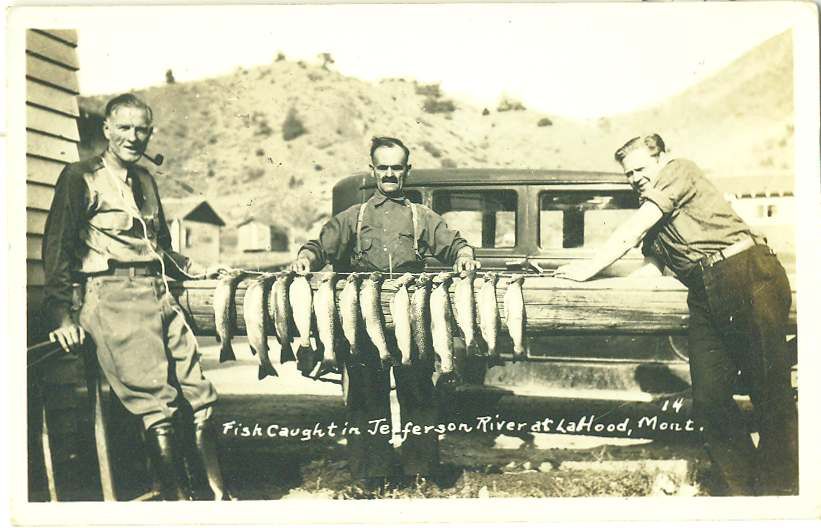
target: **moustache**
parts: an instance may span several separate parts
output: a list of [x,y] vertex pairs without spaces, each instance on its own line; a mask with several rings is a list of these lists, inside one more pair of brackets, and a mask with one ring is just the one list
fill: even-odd
[[384,177],[381,179],[382,183],[398,183],[398,178],[396,177],[390,176],[386,176],[388,177]]

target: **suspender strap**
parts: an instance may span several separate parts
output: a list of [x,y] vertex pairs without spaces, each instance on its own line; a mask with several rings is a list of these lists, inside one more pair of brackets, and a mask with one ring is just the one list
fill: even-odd
[[415,204],[406,199],[406,203],[410,205],[412,219],[413,231],[413,246],[414,252],[417,257],[421,257],[418,250],[418,239],[419,235],[418,230],[418,225],[417,212]]
[[357,219],[356,230],[355,255],[358,259],[361,255],[361,232],[365,209],[368,202],[367,200],[361,204],[358,215]]

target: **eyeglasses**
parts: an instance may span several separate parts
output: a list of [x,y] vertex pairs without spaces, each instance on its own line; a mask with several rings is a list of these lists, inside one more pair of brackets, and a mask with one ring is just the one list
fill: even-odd
[[404,165],[377,165],[371,167],[378,171],[384,172],[390,169],[395,172],[399,172],[405,170],[406,166]]

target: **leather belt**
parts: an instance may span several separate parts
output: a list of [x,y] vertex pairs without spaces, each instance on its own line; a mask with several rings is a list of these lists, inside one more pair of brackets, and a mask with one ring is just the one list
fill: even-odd
[[757,244],[753,238],[747,237],[717,252],[707,256],[701,259],[702,267],[710,267],[724,260],[740,253],[756,245]]
[[141,277],[158,277],[161,272],[161,268],[159,264],[155,263],[137,263],[128,265],[119,263],[115,263],[110,266],[108,270],[88,274],[89,277],[106,276]]

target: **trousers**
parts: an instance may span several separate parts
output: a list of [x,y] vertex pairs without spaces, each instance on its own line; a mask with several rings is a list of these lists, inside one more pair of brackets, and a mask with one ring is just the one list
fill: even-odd
[[[719,469],[732,495],[769,495],[797,493],[798,467],[797,408],[790,382],[791,361],[786,339],[791,293],[786,273],[773,252],[767,246],[758,245],[710,266],[702,266],[688,281],[690,371],[692,380],[694,414],[701,425],[707,452]],[[750,393],[759,433],[759,447],[754,446],[740,410],[733,398],[735,380],[739,372]]]
[[[345,363],[343,370],[343,394],[348,417],[349,426],[355,426],[360,434],[350,433],[347,437],[350,469],[354,478],[388,477],[393,474],[396,463],[394,449],[390,443],[391,435],[375,429],[375,424],[391,424],[390,393],[390,370],[379,368],[375,350],[363,362],[349,358]],[[402,426],[409,422],[421,426],[435,426],[438,422],[438,412],[434,386],[432,380],[433,364],[417,363],[411,366],[397,366],[393,368]],[[438,435],[434,430],[424,434],[408,434],[400,448],[399,464],[404,475],[411,476],[417,475],[432,476],[439,465]]]
[[83,305],[79,315],[79,323],[93,339],[100,368],[117,396],[129,412],[142,418],[145,428],[170,419],[178,412],[180,397],[184,398],[194,412],[194,419],[201,423],[209,419],[217,394],[213,386],[202,374],[197,343],[179,307],[160,277],[97,276],[87,279]]

